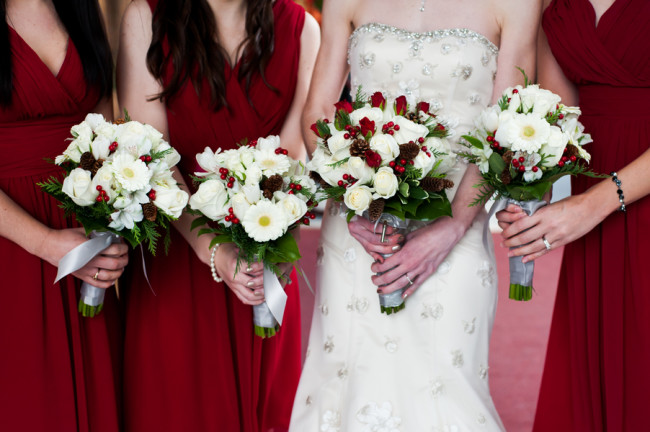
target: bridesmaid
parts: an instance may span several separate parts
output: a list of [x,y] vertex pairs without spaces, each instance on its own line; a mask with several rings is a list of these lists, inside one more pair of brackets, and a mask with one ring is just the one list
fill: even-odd
[[71,126],[83,120],[88,112],[99,112],[111,118],[112,62],[97,0],[0,0],[0,118],[0,269],[2,292],[0,309],[0,431],[118,431],[120,424],[117,393],[119,387],[116,319],[113,290],[109,291],[104,312],[93,319],[82,318],[77,311],[80,279],[102,288],[111,288],[127,264],[127,245],[113,245],[74,274],[54,284],[58,262],[67,252],[86,240],[83,230],[65,216],[55,200],[40,190],[36,183],[61,174],[61,170],[48,162],[66,149]]
[[[216,283],[210,275],[210,238],[189,229],[193,217],[185,215],[176,223],[169,256],[160,255],[146,264],[152,289],[136,270],[127,298],[125,357],[125,414],[127,430],[275,431],[288,428],[291,407],[300,372],[300,322],[297,277],[286,288],[289,297],[282,330],[274,338],[263,340],[253,335],[251,306],[263,302],[261,267],[258,263],[235,274],[236,251],[230,244],[219,247],[215,257],[216,270],[226,283]],[[133,118],[150,124],[162,131],[183,157],[179,166],[187,186],[193,184],[188,176],[198,170],[194,156],[206,147],[230,149],[243,139],[278,134],[293,158],[305,157],[299,123],[319,42],[319,31],[315,20],[291,0],[148,0],[136,0],[129,5],[123,19],[118,67],[118,93],[121,107],[127,108]]]
[[550,205],[527,217],[514,205],[498,215],[507,247],[527,244],[515,252],[531,260],[566,244],[534,431],[630,431],[647,430],[647,392],[650,387],[650,274],[646,269],[650,256],[647,245],[650,240],[650,109],[647,102],[650,94],[650,3],[646,0],[547,0],[539,51],[539,80],[542,85],[560,94],[568,105],[581,105],[581,120],[595,141],[586,148],[592,155],[591,168],[597,172],[612,174],[612,179],[575,178],[572,184],[573,196]]

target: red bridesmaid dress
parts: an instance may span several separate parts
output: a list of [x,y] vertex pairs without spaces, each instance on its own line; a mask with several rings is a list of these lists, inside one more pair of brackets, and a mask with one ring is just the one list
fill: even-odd
[[[551,331],[547,356],[534,430],[540,432],[555,431],[635,431],[648,430],[647,414],[650,384],[650,273],[645,268],[650,260],[650,196],[628,205],[626,213],[614,212],[586,236],[566,246]],[[650,3],[646,0],[616,0],[595,26],[595,12],[589,0],[554,0],[544,14],[543,24],[551,49],[567,77],[577,85],[583,123],[595,141],[585,148],[592,154],[591,166],[595,172],[607,173],[619,170],[649,149],[650,142]],[[579,177],[572,182],[573,193],[581,193],[599,180]],[[616,188],[612,181],[611,193],[616,195]],[[623,178],[622,190],[626,191],[626,182]]]
[[[69,276],[54,285],[57,269],[5,238],[0,237],[0,284],[2,295],[0,308],[0,431],[91,431],[114,432],[119,430],[118,399],[119,332],[114,291],[109,289],[103,314],[91,319],[81,317],[77,311],[79,281]],[[66,149],[71,126],[82,121],[88,112],[94,109],[99,100],[98,92],[86,86],[81,62],[73,43],[69,41],[65,60],[56,77],[13,29],[9,27],[13,81],[12,103],[9,107],[0,107],[0,189],[36,219],[53,228],[60,229],[74,226],[72,221],[66,218],[55,200],[41,190],[36,184],[54,175],[60,176],[62,170],[44,159],[53,159]]]
[[[242,303],[223,283],[215,283],[207,266],[198,260],[194,252],[178,233],[172,229],[172,243],[169,254],[147,259],[146,268],[152,289],[147,285],[141,270],[135,270],[126,305],[125,378],[125,416],[127,430],[248,432],[287,430],[300,372],[300,321],[297,276],[293,274],[293,283],[286,287],[288,298],[282,329],[275,337],[263,340],[253,334],[252,307]],[[237,81],[238,63],[232,71],[226,70],[228,108],[215,112],[209,107],[210,97],[207,81],[203,86],[203,93],[199,99],[192,84],[188,84],[166,105],[170,142],[183,156],[179,166],[186,179],[198,169],[195,156],[207,147],[229,149],[245,138],[253,139],[279,133],[291,105],[296,84],[300,51],[300,41],[305,11],[290,0],[276,0],[273,7],[275,23],[275,50],[266,69],[266,79],[278,92],[269,89],[259,77],[254,78],[247,97],[245,83]],[[169,68],[163,80],[172,76]],[[156,0],[150,0],[151,8],[155,8]]]

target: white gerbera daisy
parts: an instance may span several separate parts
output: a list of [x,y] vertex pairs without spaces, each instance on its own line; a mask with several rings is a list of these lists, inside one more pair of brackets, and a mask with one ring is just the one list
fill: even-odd
[[288,171],[291,166],[290,159],[286,156],[282,154],[276,154],[274,149],[266,149],[262,150],[257,150],[255,156],[255,161],[266,177],[277,174],[282,174]]
[[503,147],[510,147],[512,151],[524,151],[530,153],[539,151],[542,145],[548,141],[550,133],[550,125],[546,120],[535,114],[515,114],[511,118],[500,124],[494,138],[500,142]]
[[135,158],[129,153],[123,153],[116,155],[111,164],[116,178],[122,187],[127,190],[133,192],[147,187],[151,178],[152,173],[144,162],[139,159]]
[[264,242],[274,240],[282,236],[285,232],[288,225],[286,216],[284,211],[283,211],[275,205],[267,201],[261,201],[256,204],[251,206],[245,214],[242,224],[247,234],[253,239],[258,242]]

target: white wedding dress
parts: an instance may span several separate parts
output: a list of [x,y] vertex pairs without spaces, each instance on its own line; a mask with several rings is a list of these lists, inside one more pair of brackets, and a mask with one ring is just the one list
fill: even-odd
[[[483,245],[482,232],[487,216],[482,210],[467,233],[428,280],[406,302],[406,308],[390,316],[381,313],[376,290],[370,279],[372,259],[349,233],[338,204],[329,202],[323,222],[319,255],[319,281],[306,360],[293,410],[290,431],[298,432],[421,432],[500,431],[503,427],[490,396],[488,382],[488,351],[497,298],[496,266]],[[369,24],[356,29],[350,38],[348,55],[353,90],[360,86],[367,95],[379,90],[393,97],[403,94],[431,103],[453,125],[455,149],[460,149],[458,138],[472,127],[473,120],[490,101],[496,67],[497,47],[482,35],[464,28],[416,33],[378,24]],[[459,160],[450,176],[457,186],[467,165]]]

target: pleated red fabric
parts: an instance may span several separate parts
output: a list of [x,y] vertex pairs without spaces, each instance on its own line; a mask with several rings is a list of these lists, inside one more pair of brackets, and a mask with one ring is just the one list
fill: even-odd
[[[213,282],[208,266],[202,264],[181,236],[173,232],[169,255],[160,254],[147,262],[146,267],[152,289],[148,287],[141,270],[135,270],[127,302],[125,358],[125,417],[128,431],[280,431],[288,429],[291,408],[300,373],[300,319],[297,275],[292,275],[293,283],[287,286],[288,301],[281,331],[273,338],[262,340],[253,334],[252,307],[242,304],[226,285]],[[210,107],[209,85],[204,83],[201,98],[190,83],[166,105],[170,142],[181,154],[180,170],[191,185],[188,175],[198,171],[195,156],[207,147],[227,149],[234,148],[244,138],[252,139],[279,133],[291,105],[297,80],[301,33],[304,21],[304,10],[289,0],[276,0],[273,7],[275,23],[275,49],[266,69],[266,79],[276,90],[267,87],[259,76],[253,79],[247,96],[245,83],[237,81],[238,64],[226,70],[228,107],[215,112]],[[172,71],[168,68],[164,80],[168,80]],[[149,0],[153,11],[158,1]]]
[[[0,309],[0,431],[89,431],[114,432],[119,430],[119,367],[121,360],[117,309],[113,290],[108,291],[103,313],[91,319],[81,317],[77,311],[79,283],[73,276],[54,284],[57,269],[8,240],[0,237],[0,284],[2,295]],[[11,106],[0,108],[0,188],[32,216],[50,227],[59,229],[75,226],[74,221],[65,217],[57,202],[35,184],[52,176],[61,176],[61,170],[44,159],[53,159],[66,149],[71,126],[82,121],[99,101],[98,91],[86,86],[80,59],[72,41],[68,42],[67,55],[56,77],[11,27],[9,31],[14,87]]]
[[[646,413],[650,383],[650,273],[645,268],[650,260],[650,198],[646,197],[628,206],[627,213],[615,212],[585,237],[566,245],[534,431],[635,431],[647,429]],[[616,0],[596,25],[594,9],[588,0],[555,0],[544,13],[543,26],[553,53],[568,78],[578,86],[582,122],[595,141],[585,148],[592,154],[592,169],[605,174],[619,170],[646,151],[650,144],[650,2],[643,0]],[[580,177],[572,181],[573,193],[583,192],[599,180]],[[617,192],[612,182],[612,195]]]

